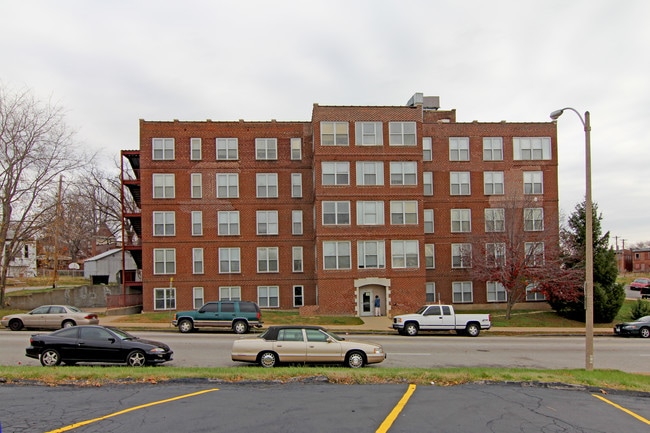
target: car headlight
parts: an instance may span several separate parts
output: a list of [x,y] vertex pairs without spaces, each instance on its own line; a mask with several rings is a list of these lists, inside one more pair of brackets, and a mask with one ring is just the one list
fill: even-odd
[[377,354],[382,354],[383,352],[383,348],[381,347],[376,347],[378,348],[374,348],[374,353]]
[[165,349],[158,347],[157,347],[150,350],[151,353],[164,353],[166,352]]
[[402,318],[398,318],[400,317],[396,318],[396,322],[398,323],[402,323],[403,319],[402,321]]

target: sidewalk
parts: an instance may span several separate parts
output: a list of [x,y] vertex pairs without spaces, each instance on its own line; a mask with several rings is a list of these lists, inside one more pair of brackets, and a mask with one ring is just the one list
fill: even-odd
[[[494,327],[487,331],[481,331],[486,334],[511,335],[528,335],[549,336],[554,335],[577,336],[585,336],[585,329],[582,327],[568,328],[546,327]],[[380,317],[368,316],[361,317],[364,323],[360,325],[338,325],[326,326],[326,328],[338,333],[362,334],[371,333],[397,334],[392,328],[392,319],[384,316]],[[129,322],[129,315],[104,315],[104,311],[96,311],[100,316],[100,325],[107,326],[114,326],[126,330],[169,331],[178,331],[170,322],[163,323],[137,322]],[[612,328],[606,328],[596,327],[594,330],[594,335],[613,335]]]

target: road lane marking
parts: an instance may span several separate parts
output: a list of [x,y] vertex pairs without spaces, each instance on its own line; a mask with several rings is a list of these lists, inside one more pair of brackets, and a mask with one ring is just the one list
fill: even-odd
[[84,421],[46,432],[47,433],[57,433],[66,432],[77,428],[83,426],[110,418],[141,409],[178,400],[196,396],[210,392],[217,391],[218,388],[211,389],[200,391],[171,398],[153,402],[133,407],[120,411],[116,412],[100,417]]
[[376,431],[376,433],[385,433],[389,430],[393,423],[408,401],[416,388],[416,384],[410,384],[407,390],[398,403]]
[[647,419],[621,406],[601,396],[596,394],[591,395],[603,401],[624,412],[644,423],[650,425],[650,420]]

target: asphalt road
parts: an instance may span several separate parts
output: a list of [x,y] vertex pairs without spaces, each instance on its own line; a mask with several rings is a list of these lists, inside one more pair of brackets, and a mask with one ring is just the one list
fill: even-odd
[[[477,338],[448,335],[420,335],[415,338],[395,335],[354,335],[345,337],[354,340],[370,341],[382,344],[387,354],[387,360],[380,364],[373,365],[367,368],[398,367],[420,367],[429,368],[452,367],[510,367],[564,369],[585,368],[585,338],[577,336],[491,336],[488,331]],[[133,332],[137,336],[166,342],[174,351],[174,361],[165,364],[171,366],[226,367],[246,364],[233,362],[230,358],[231,343],[240,336],[224,332],[203,332],[191,334],[173,332]],[[613,369],[635,373],[650,373],[650,341],[646,339],[608,336],[594,338],[594,364],[596,369]],[[0,333],[0,365],[39,365],[38,361],[25,357],[24,352],[29,343],[29,336],[35,331],[23,331],[13,332],[3,329]]]

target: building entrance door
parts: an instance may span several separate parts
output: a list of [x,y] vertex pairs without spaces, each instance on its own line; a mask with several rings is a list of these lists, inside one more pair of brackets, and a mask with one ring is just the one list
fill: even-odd
[[374,307],[373,300],[374,299],[372,290],[362,290],[360,298],[361,305],[360,306],[360,316],[372,316]]

